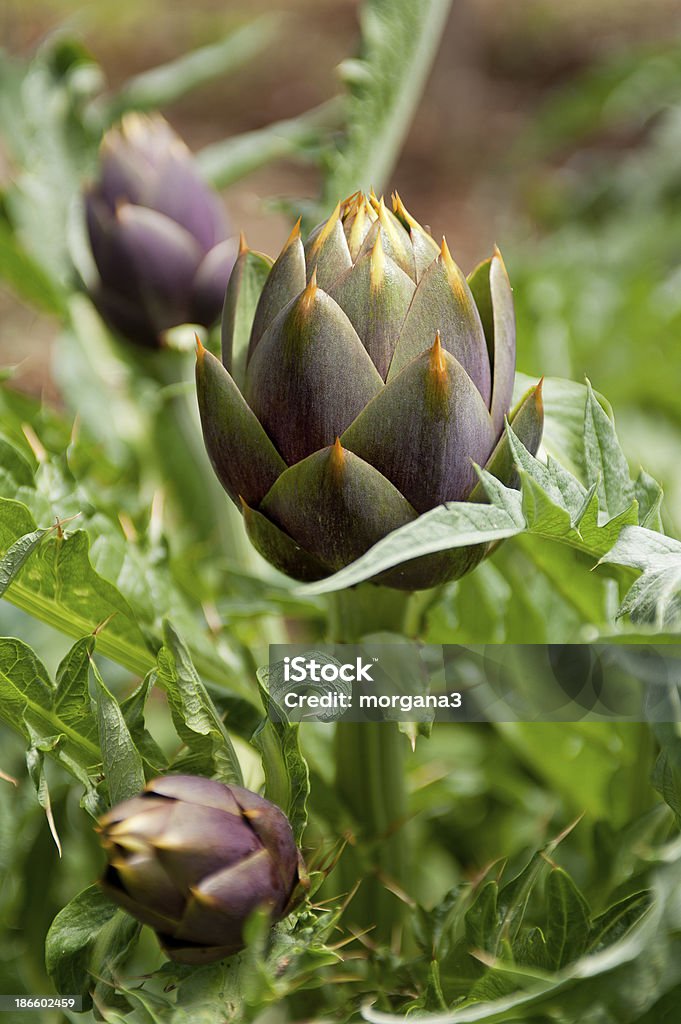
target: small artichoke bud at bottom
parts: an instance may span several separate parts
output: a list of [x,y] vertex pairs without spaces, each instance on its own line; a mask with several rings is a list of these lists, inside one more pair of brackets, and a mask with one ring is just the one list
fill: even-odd
[[153,927],[165,952],[174,961],[193,964],[210,963],[239,951],[244,945],[243,929],[247,920],[256,910],[266,910],[274,924],[292,910],[294,891],[306,880],[305,869],[286,815],[276,806],[249,790],[197,776],[173,775],[152,780],[140,795],[117,805],[100,818],[98,831],[109,860],[101,884],[111,899],[143,923]]

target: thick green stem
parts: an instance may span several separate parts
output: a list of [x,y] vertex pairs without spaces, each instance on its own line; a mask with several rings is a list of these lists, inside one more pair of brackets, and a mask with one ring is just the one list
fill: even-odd
[[[193,524],[196,534],[211,544],[212,550],[220,554],[225,561],[258,575],[260,558],[248,539],[241,515],[225,493],[214,474],[204,447],[193,385],[189,391],[182,385],[187,384],[186,361],[173,352],[155,352],[142,363],[162,388],[161,399],[155,422],[152,441],[162,480],[170,481],[176,505],[182,511],[184,522]],[[288,642],[286,626],[272,616],[261,619],[261,636],[265,645]]]
[[[348,909],[348,920],[362,928],[371,928],[374,941],[390,941],[402,918],[403,903],[388,887],[403,889],[407,887],[410,860],[405,761],[409,746],[407,738],[391,723],[342,722],[337,725],[335,735],[336,789],[340,802],[352,818],[356,842],[345,851],[339,866],[340,880],[344,890],[351,891],[361,878],[361,884]],[[356,643],[369,634],[388,632],[404,635],[408,630],[413,595],[368,584],[331,595],[329,640],[338,643]]]
[[247,567],[251,549],[244,532],[240,514],[225,495],[214,475],[204,448],[194,395],[178,385],[186,384],[187,361],[174,352],[154,352],[152,358],[140,355],[140,361],[162,389],[152,437],[161,478],[169,482],[173,490],[173,500],[182,511],[185,522],[194,524],[199,537],[211,538],[225,558]]

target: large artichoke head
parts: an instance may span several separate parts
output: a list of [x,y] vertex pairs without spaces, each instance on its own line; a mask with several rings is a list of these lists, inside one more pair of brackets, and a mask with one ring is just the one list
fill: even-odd
[[275,805],[245,789],[196,776],[173,775],[151,781],[141,795],[116,805],[99,820],[99,831],[109,862],[100,884],[118,905],[155,930],[168,957],[182,963],[207,963],[229,955],[244,947],[243,928],[250,914],[264,908],[275,922],[288,913],[297,883],[305,878],[303,865],[287,818]]
[[[540,386],[533,388],[509,414],[515,371],[515,322],[511,287],[498,249],[466,278],[452,258],[444,237],[440,245],[412,218],[396,195],[391,212],[377,196],[358,193],[338,205],[331,217],[314,229],[304,244],[297,226],[268,274],[254,314],[243,374],[233,340],[243,305],[240,290],[249,253],[243,248],[228,285],[224,314],[222,363],[200,348],[197,364],[198,397],[205,443],[217,476],[232,499],[241,506],[250,538],[261,554],[282,571],[302,581],[318,580],[354,561],[384,536],[447,501],[486,501],[475,470],[484,466],[510,486],[515,474],[503,427],[507,415],[524,444],[535,453],[542,437],[543,415]],[[460,576],[474,567],[487,552],[482,544],[410,560],[377,578],[381,583],[403,589],[426,588]]]
[[85,207],[88,235],[99,278],[91,287],[91,296],[108,325],[134,343],[149,347],[159,347],[165,330],[187,322],[210,326],[218,320],[222,308],[225,287],[236,256],[236,241],[227,239],[226,218],[219,197],[203,180],[188,148],[163,118],[127,115],[118,127],[107,132],[102,143],[98,179],[85,193]]

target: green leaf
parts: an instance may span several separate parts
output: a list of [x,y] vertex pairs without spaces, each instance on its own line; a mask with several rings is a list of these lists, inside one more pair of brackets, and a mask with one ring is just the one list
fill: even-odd
[[[166,621],[163,629],[164,645],[159,652],[157,682],[166,693],[176,731],[188,750],[188,756],[182,759],[181,765],[184,770],[197,774],[215,777],[224,782],[243,785],[242,773],[237,756],[227,732],[216,709],[194,667],[188,650],[171,625]],[[174,769],[178,770],[181,763],[175,762]]]
[[256,19],[219,40],[185,54],[176,59],[130,78],[119,92],[109,103],[104,117],[110,123],[127,111],[134,110],[138,111],[155,110],[166,106],[195,89],[237,69],[250,61],[276,38],[279,19],[270,15]]
[[56,687],[54,695],[53,710],[65,723],[84,735],[96,734],[96,723],[93,713],[92,702],[89,691],[89,674],[91,657],[94,651],[96,641],[94,635],[89,635],[76,642],[59,665],[56,677]]
[[27,739],[30,745],[54,758],[68,770],[86,789],[85,804],[89,812],[96,815],[100,808],[96,788],[96,779],[101,756],[98,746],[72,725],[63,720],[53,709],[56,690],[45,668],[28,645],[17,639],[3,637],[0,641],[0,716]]
[[655,788],[662,796],[664,800],[673,811],[678,821],[681,821],[681,767],[679,763],[679,752],[681,748],[681,739],[676,734],[676,726],[671,726],[672,735],[667,738],[667,744],[659,737],[659,728],[656,732],[662,744],[672,746],[669,750],[661,750],[655,762],[652,777],[652,782]]
[[282,709],[277,706],[270,692],[270,668],[266,666],[258,670],[257,675],[265,716],[252,738],[253,745],[260,751],[265,777],[267,798],[281,808],[289,819],[297,844],[301,841],[307,822],[307,800],[310,790],[310,783],[308,765],[301,751],[298,732],[299,726],[288,722]]
[[590,911],[587,902],[568,874],[563,869],[556,867],[548,875],[546,885],[547,914],[546,945],[551,968],[558,970],[577,959],[585,950],[590,933]]
[[506,428],[513,457],[518,468],[521,486],[521,493],[507,487],[485,470],[478,470],[489,504],[484,505],[468,502],[449,502],[425,513],[412,522],[390,533],[357,560],[326,579],[297,588],[299,594],[320,594],[351,586],[420,555],[513,537],[524,532],[570,545],[597,558],[607,551],[623,526],[637,521],[637,506],[634,502],[618,516],[602,524],[594,491],[586,493],[580,482],[554,460],[545,465],[531,455],[507,424]]
[[428,908],[417,905],[413,922],[414,936],[421,950],[428,956],[440,958],[449,951],[451,936],[451,925],[468,894],[468,887],[464,885],[457,885],[446,893],[434,907]]
[[44,771],[44,752],[39,746],[31,744],[26,753],[26,762],[29,775],[35,788],[39,803],[44,810],[50,831],[60,856],[62,856],[62,848],[53,815],[49,790]]
[[589,484],[597,484],[600,508],[611,518],[625,510],[634,499],[634,488],[631,481],[628,465],[617,438],[613,424],[596,399],[590,384],[587,382],[588,393],[585,411],[584,447],[587,478]]
[[46,669],[28,645],[17,639],[3,638],[0,642],[0,684],[2,696],[0,703],[0,713],[7,722],[27,735],[24,722],[26,709],[35,708],[37,713],[51,710],[53,698],[53,686]]
[[20,298],[44,312],[59,315],[64,312],[64,300],[55,282],[23,247],[9,226],[0,219],[0,279],[4,280]]
[[[460,1001],[448,1011],[421,1018],[425,1024],[470,1024],[483,1021],[487,1024],[514,1024],[551,1021],[616,1022],[620,1024],[636,1024],[650,1007],[658,1004],[664,994],[678,988],[681,978],[681,943],[678,938],[679,912],[677,899],[681,870],[677,846],[669,864],[655,874],[653,892],[649,908],[625,933],[597,953],[588,953],[555,974],[501,962],[485,975],[489,982],[484,991],[481,984],[476,985],[478,1001]],[[372,1024],[405,1024],[404,1013],[388,1013],[366,1003],[362,1008],[362,1017]]]
[[112,805],[138,795],[144,789],[145,781],[141,755],[135,746],[119,704],[107,688],[95,664],[93,660],[91,666],[97,689],[98,730],[104,773]]
[[325,190],[325,206],[330,209],[341,198],[359,189],[384,188],[411,124],[450,8],[450,0],[422,0],[417,5],[410,0],[366,0],[360,11],[362,39],[359,59],[344,62],[341,69],[348,91],[346,130],[344,138],[330,154]]
[[643,915],[651,906],[653,895],[650,890],[644,890],[628,896],[615,904],[593,920],[588,937],[588,946],[591,951],[597,952],[620,940],[639,922]]
[[[34,475],[32,467],[22,453],[9,441],[4,437],[0,436],[0,479],[12,489],[8,496],[13,496],[13,490],[22,487],[34,487]],[[9,424],[3,424],[3,429],[9,430]]]
[[119,967],[125,960],[142,926],[129,915],[115,906],[97,885],[91,885],[74,897],[55,918],[47,935],[45,949],[46,968],[59,994],[83,995],[83,1009],[92,1007],[92,994],[99,983],[113,981]]
[[616,542],[600,560],[604,563],[617,564],[640,570],[641,574],[628,592],[618,612],[620,616],[628,614],[635,624],[652,624],[658,630],[674,630],[681,624],[681,542],[642,527],[628,526],[621,533]]
[[[584,422],[587,393],[586,385],[565,378],[544,377],[542,391],[544,410],[544,427],[542,439],[542,449],[577,476],[582,483],[586,483],[586,470],[584,452]],[[531,386],[536,385],[537,377],[516,372],[512,404],[516,404]],[[610,416],[610,404],[598,393],[596,398]]]
[[543,933],[539,927],[532,927],[519,936],[513,948],[513,954],[517,963],[542,970],[548,970],[549,960],[546,941]]
[[602,522],[595,488],[588,498],[576,524],[585,549],[590,553],[597,554],[603,550],[607,551],[617,539],[624,528],[628,526],[637,525],[639,514],[638,503],[634,500],[630,506],[606,522]]
[[85,127],[81,108],[94,78],[83,74],[83,67],[60,65],[58,50],[60,44],[53,34],[30,61],[14,61],[0,54],[0,130],[12,163],[11,182],[3,193],[3,210],[11,225],[11,236],[3,238],[1,262],[13,285],[30,301],[52,312],[62,313],[72,286],[71,277],[72,269],[67,251],[66,226],[72,201],[79,191],[85,174],[89,173],[96,153],[97,133]]
[[498,926],[498,913],[497,902],[499,891],[498,883],[494,881],[489,881],[482,886],[476,895],[473,902],[465,914],[465,935],[468,946],[473,950],[484,950],[494,954],[496,947],[496,938]]
[[497,899],[497,925],[495,935],[494,951],[498,952],[502,943],[506,940],[513,942],[516,938],[522,925],[530,895],[542,871],[546,866],[547,862],[543,851],[537,851],[518,875],[503,886],[499,891]]
[[147,700],[152,688],[154,673],[150,672],[133,693],[119,705],[134,745],[140,753],[147,768],[146,777],[150,778],[166,771],[168,767],[168,762],[166,757],[146,728],[145,721],[145,709]]
[[370,549],[366,554],[332,576],[318,582],[297,588],[297,593],[303,595],[321,594],[347,588],[372,577],[385,570],[419,555],[512,537],[524,529],[520,495],[510,491],[500,498],[500,506],[453,502],[436,508],[422,515],[415,521],[389,534]]
[[640,523],[643,527],[658,532],[664,532],[661,519],[661,507],[664,494],[662,487],[654,478],[642,468],[635,482],[634,487],[635,496],[639,506],[639,513]]
[[572,528],[570,513],[565,507],[553,500],[547,492],[529,473],[519,470],[519,474],[522,486],[522,507],[526,523],[530,530],[540,534],[545,537],[578,541],[580,536]]
[[[41,545],[32,549],[32,557],[22,567],[5,593],[5,598],[26,612],[69,635],[79,638],[89,633],[108,620],[98,639],[98,650],[141,676],[153,666],[153,657],[146,644],[130,607],[114,586],[95,573],[89,560],[89,541],[86,532],[78,531],[68,536],[45,539]],[[25,505],[13,500],[0,498],[0,553],[6,554],[17,540],[36,531],[36,524]]]

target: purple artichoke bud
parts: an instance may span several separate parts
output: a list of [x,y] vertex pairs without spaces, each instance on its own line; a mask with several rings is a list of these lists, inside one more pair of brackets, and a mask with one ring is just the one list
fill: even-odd
[[100,279],[91,290],[92,298],[104,319],[114,329],[135,344],[158,348],[163,331],[183,323],[214,324],[220,316],[227,282],[236,257],[237,241],[227,238],[227,225],[220,199],[202,179],[189,150],[160,115],[152,118],[127,114],[119,128],[110,130],[102,141],[99,179],[84,195],[88,236]]
[[[391,213],[380,199],[358,193],[338,205],[331,218],[317,227],[304,244],[297,225],[268,274],[254,314],[242,391],[231,376],[233,330],[248,251],[241,251],[228,285],[223,318],[223,361],[198,347],[197,387],[205,444],[216,473],[230,497],[241,505],[250,538],[261,554],[282,571],[300,580],[320,580],[352,562],[388,533],[446,501],[486,501],[473,464],[483,466],[509,486],[518,485],[504,424],[507,414],[516,433],[533,454],[538,450],[543,428],[541,385],[532,388],[514,410],[509,411],[515,375],[515,322],[511,286],[498,249],[466,278],[451,256],[444,238],[440,246],[410,215],[396,195]],[[479,545],[416,558],[377,577],[377,582],[403,589],[427,588],[465,574],[482,560],[488,548]]]
[[251,791],[197,776],[173,775],[150,781],[141,795],[116,805],[99,820],[99,832],[109,860],[101,884],[109,896],[138,920],[153,927],[168,957],[178,962],[200,964],[217,960],[243,949],[243,926],[255,909],[266,909],[274,923],[290,911],[293,891],[304,876],[304,867],[287,818],[279,808]]

